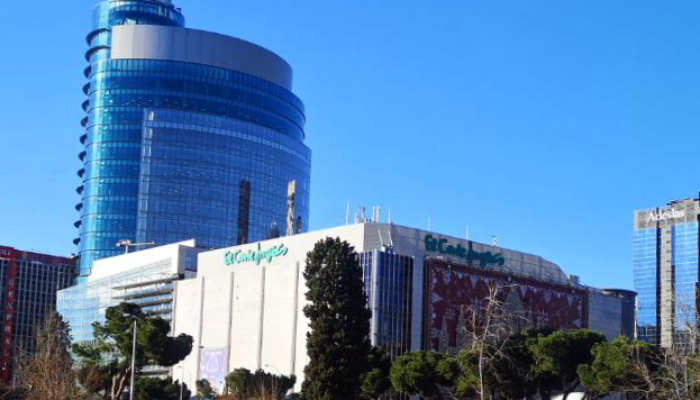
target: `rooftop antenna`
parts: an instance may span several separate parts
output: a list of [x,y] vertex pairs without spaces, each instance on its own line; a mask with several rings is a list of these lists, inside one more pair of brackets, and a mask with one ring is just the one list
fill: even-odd
[[366,211],[365,207],[364,206],[360,206],[358,211],[355,216],[355,222],[358,224],[367,222]]
[[351,205],[349,199],[347,200],[346,211],[345,224],[346,226],[349,225],[350,215],[351,211],[350,210]]
[[493,235],[492,238],[492,245],[495,247],[497,247],[499,242],[499,239],[497,235]]
[[388,224],[392,224],[391,215],[391,208],[388,208]]

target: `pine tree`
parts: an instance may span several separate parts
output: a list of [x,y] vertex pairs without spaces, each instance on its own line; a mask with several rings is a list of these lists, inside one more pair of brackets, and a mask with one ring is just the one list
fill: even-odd
[[349,244],[338,239],[328,238],[316,244],[313,251],[308,254],[306,268],[304,275],[308,289],[306,297],[310,304],[305,307],[304,313],[310,320],[310,332],[307,336],[307,350],[309,357],[309,363],[305,370],[305,380],[302,387],[304,400],[356,400],[362,396],[362,378],[367,371],[370,349],[369,332],[371,313],[367,307],[367,298],[363,289],[363,272],[359,264],[357,255]]

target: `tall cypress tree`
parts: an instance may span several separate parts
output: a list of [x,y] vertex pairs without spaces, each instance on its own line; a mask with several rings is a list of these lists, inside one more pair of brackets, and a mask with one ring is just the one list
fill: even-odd
[[305,307],[304,313],[310,320],[310,331],[307,335],[307,351],[310,359],[305,371],[305,380],[303,384],[303,396],[305,400],[357,400],[362,395],[362,379],[368,368],[368,357],[371,349],[369,335],[371,313],[367,306],[367,299],[363,289],[362,270],[353,247],[339,239],[328,238],[316,244],[314,250],[308,254],[304,275],[308,289],[306,297],[310,304]]

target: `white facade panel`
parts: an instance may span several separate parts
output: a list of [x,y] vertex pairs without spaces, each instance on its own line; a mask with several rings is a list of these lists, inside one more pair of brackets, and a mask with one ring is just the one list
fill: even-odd
[[201,316],[203,327],[201,345],[204,348],[223,348],[229,346],[229,328],[231,317],[231,309],[232,271],[224,274],[216,279],[205,277],[204,306]]
[[292,70],[288,63],[271,51],[249,42],[240,39],[205,31],[175,27],[148,25],[120,25],[112,28],[112,36],[111,59],[137,59],[175,61],[207,65],[241,72],[267,80],[288,90],[292,90]]
[[264,298],[265,302],[263,321],[262,352],[262,366],[273,371],[288,375],[292,374],[295,341],[289,339],[294,338],[296,333],[297,309],[295,308],[297,304],[298,286],[299,277],[296,266],[290,265],[266,267],[265,292]]
[[[262,322],[264,301],[264,288],[265,270],[261,268],[239,268],[234,273],[234,295],[232,307],[232,316],[229,366],[229,371],[238,368],[245,368],[253,371],[262,368],[261,351],[263,328]],[[210,329],[221,329],[222,325],[220,321],[213,325]],[[208,297],[217,295],[213,292],[206,295]]]
[[[198,379],[197,374],[199,370],[200,349],[202,342],[202,324],[203,320],[200,316],[204,307],[203,298],[206,289],[202,278],[176,282],[172,329],[176,336],[182,333],[185,333],[193,337],[194,345],[192,353],[177,367],[185,369],[185,375],[189,377],[188,386],[191,382],[193,383]],[[172,370],[176,372],[182,373],[182,370]]]
[[[195,249],[196,244],[194,240],[190,240],[174,244],[152,248],[140,251],[122,255],[98,260],[94,263],[91,275],[88,278],[88,282],[95,281],[113,276],[113,275],[141,268],[145,266],[165,261],[166,260],[170,261],[173,274],[184,273],[184,260],[180,260],[183,254],[195,254],[200,249]],[[187,249],[184,253],[183,248]]]
[[[566,285],[570,283],[567,276],[557,265],[536,256],[415,229],[386,224],[357,224],[343,227],[280,238],[252,244],[211,251],[199,254],[198,273],[205,289],[192,284],[179,284],[178,296],[182,295],[186,303],[195,303],[200,295],[197,291],[203,291],[203,311],[199,313],[194,305],[184,306],[177,314],[177,320],[202,321],[203,343],[204,348],[227,346],[229,353],[228,372],[238,368],[263,369],[273,373],[294,374],[298,379],[297,391],[302,385],[304,368],[308,362],[306,344],[309,322],[304,314],[306,286],[302,275],[308,254],[317,242],[329,237],[342,239],[350,243],[358,253],[374,253],[372,273],[377,271],[377,253],[413,258],[410,295],[411,299],[410,349],[417,350],[423,348],[424,260],[428,257],[438,257],[457,264],[466,262],[471,257],[488,269],[519,274],[534,279]],[[176,334],[185,333],[195,336],[198,325],[192,321],[185,324],[177,324]],[[445,248],[441,251],[427,248],[426,241],[428,236],[442,240]],[[186,361],[186,368],[195,370],[189,385],[201,376],[192,362]],[[231,284],[230,274],[233,274],[233,295],[226,286]],[[378,279],[373,279],[372,290],[376,294]]]
[[292,359],[294,373],[297,377],[297,388],[301,390],[301,383],[305,366],[308,364],[309,359],[306,348],[307,340],[307,335],[309,331],[309,326],[310,322],[304,313],[304,308],[310,303],[306,298],[306,289],[305,282],[301,274],[306,263],[300,263],[299,267],[300,271],[299,284],[299,289],[297,297],[297,316],[296,331],[294,339],[295,343],[295,353]]

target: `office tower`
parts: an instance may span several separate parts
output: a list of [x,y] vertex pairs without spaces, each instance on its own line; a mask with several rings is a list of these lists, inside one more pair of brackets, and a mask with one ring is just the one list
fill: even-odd
[[694,349],[696,344],[690,339],[690,332],[695,329],[697,308],[699,268],[698,259],[698,217],[700,210],[700,203],[696,198],[670,202],[666,207],[636,211],[634,221],[634,273],[635,289],[638,293],[637,334],[639,340],[653,344],[659,344],[665,347],[678,346],[690,346],[690,350]]
[[0,372],[0,380],[5,383],[10,382],[14,364],[19,349],[30,354],[34,351],[35,329],[44,322],[47,313],[56,308],[56,292],[68,287],[73,281],[75,273],[75,263],[74,259],[23,251],[10,247],[0,246],[0,299],[2,306],[0,313],[2,320],[2,350]]
[[216,248],[265,239],[272,226],[288,226],[288,188],[292,181],[295,187],[293,218],[304,232],[308,228],[311,151],[304,145],[305,105],[292,93],[292,69],[281,57],[259,46],[230,36],[186,28],[182,11],[166,0],[101,1],[94,9],[92,29],[87,38],[88,43],[85,94],[82,144],[79,194],[82,201],[75,207],[80,213],[79,236],[74,243],[79,246],[81,281],[89,275],[94,261],[124,252],[115,246],[120,241],[130,250],[141,249],[148,243],[159,246],[194,238],[201,247]]

